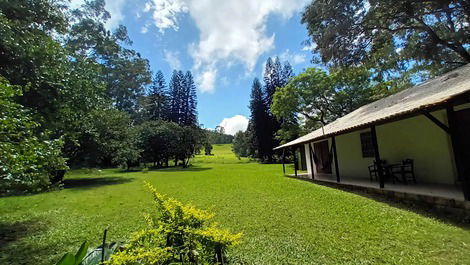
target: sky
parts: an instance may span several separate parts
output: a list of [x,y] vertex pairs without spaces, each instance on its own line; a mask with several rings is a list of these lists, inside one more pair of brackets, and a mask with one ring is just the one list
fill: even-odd
[[[120,24],[127,27],[130,38],[133,42],[131,47],[140,53],[144,58],[148,59],[153,72],[161,70],[168,82],[173,69],[192,71],[198,86],[198,121],[206,128],[214,128],[219,125],[225,128],[226,133],[233,134],[240,130],[246,130],[250,113],[248,108],[251,85],[255,77],[262,79],[263,67],[268,57],[278,56],[283,61],[288,60],[297,74],[311,65],[311,49],[302,44],[308,37],[305,26],[300,23],[300,15],[308,0],[141,0],[106,0],[106,9],[110,12],[111,18],[106,25],[111,30]],[[79,6],[83,0],[71,0],[71,6]]]

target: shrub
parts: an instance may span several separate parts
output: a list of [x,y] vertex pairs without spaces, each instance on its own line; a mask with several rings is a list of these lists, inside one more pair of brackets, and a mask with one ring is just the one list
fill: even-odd
[[219,228],[217,224],[210,221],[214,214],[196,208],[190,205],[185,205],[174,199],[165,196],[158,193],[154,187],[147,183],[147,187],[151,190],[157,213],[146,217],[147,224],[147,228],[135,233],[128,244],[126,244],[122,250],[113,255],[107,264],[114,265],[120,265],[143,264],[150,265],[179,263],[208,264],[225,263],[227,248],[238,243],[241,237],[241,233],[233,234],[226,230]]
[[14,102],[14,98],[22,95],[22,88],[18,86],[12,86],[5,79],[0,77],[0,194],[16,193],[21,192],[37,192],[46,189],[50,186],[52,180],[60,181],[67,168],[65,164],[65,160],[62,156],[61,148],[63,144],[61,139],[49,140],[47,133],[38,133],[39,128],[39,124],[33,120],[30,112],[21,105]]

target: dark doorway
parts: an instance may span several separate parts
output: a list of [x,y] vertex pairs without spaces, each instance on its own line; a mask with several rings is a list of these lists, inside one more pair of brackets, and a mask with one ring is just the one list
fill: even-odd
[[299,148],[300,163],[299,168],[301,170],[307,170],[306,161],[305,149],[303,145],[302,144]]
[[455,111],[455,124],[457,141],[459,144],[459,154],[464,176],[470,176],[470,109],[463,109],[465,110]]
[[330,155],[328,140],[325,140],[325,141],[314,143],[314,150],[316,157],[316,168],[318,173],[330,174],[332,173],[331,160],[331,153]]

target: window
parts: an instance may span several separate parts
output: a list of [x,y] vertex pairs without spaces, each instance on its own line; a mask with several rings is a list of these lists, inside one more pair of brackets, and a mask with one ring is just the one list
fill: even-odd
[[362,151],[362,156],[365,157],[373,157],[375,156],[374,151],[374,145],[373,147],[371,132],[365,132],[360,134]]

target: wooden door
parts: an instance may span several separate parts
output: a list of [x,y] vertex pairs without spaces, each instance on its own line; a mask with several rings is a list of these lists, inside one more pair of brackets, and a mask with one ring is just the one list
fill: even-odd
[[316,168],[318,173],[330,174],[332,173],[331,160],[331,156],[330,154],[328,140],[325,140],[325,141],[314,143],[314,150],[316,157]]

